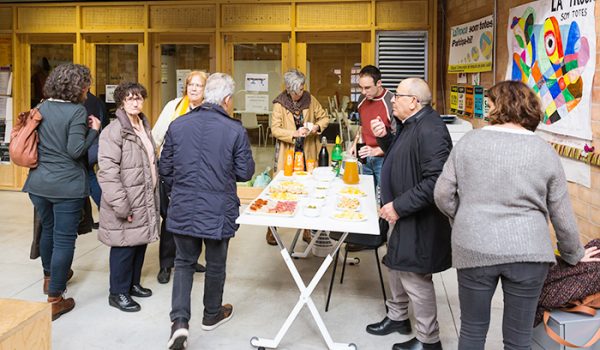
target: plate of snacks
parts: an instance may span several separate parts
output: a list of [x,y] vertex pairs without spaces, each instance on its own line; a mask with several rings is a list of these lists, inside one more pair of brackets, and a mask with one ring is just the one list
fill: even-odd
[[296,194],[285,192],[271,192],[270,195],[271,198],[276,200],[280,200],[297,201],[298,199],[298,195]]
[[345,210],[358,211],[360,208],[360,201],[358,198],[350,196],[339,196],[337,200],[336,207],[336,209],[341,210]]
[[305,185],[299,182],[295,181],[281,181],[272,185],[271,185],[269,189],[269,193],[287,193],[299,195],[304,195],[309,194]]
[[333,219],[343,221],[350,221],[354,222],[363,221],[367,220],[366,215],[360,212],[358,212],[350,210],[343,210],[345,211],[338,212],[333,214],[332,217]]
[[344,187],[340,189],[338,193],[342,195],[357,196],[363,197],[367,194],[361,190],[356,186],[344,186]]
[[258,198],[251,203],[246,210],[248,214],[267,215],[287,217],[290,217],[295,215],[298,208],[298,201],[289,201],[268,199]]
[[295,180],[305,180],[309,178],[310,176],[310,174],[308,172],[304,171],[296,171],[292,173]]
[[309,202],[304,205],[303,210],[304,215],[307,216],[312,217],[316,217],[320,216],[321,206],[319,203],[315,202]]
[[315,190],[318,191],[327,191],[330,187],[330,186],[329,182],[322,182],[320,181],[315,184]]

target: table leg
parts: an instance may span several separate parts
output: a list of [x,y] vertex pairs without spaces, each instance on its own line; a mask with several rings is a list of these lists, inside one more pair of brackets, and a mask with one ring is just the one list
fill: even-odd
[[310,253],[312,248],[316,242],[318,238],[323,231],[319,230],[317,232],[315,235],[313,235],[310,242],[303,252],[294,252],[295,244],[302,230],[300,230],[302,229],[298,230],[295,237],[294,236],[294,241],[290,250],[292,252],[291,256],[295,258],[306,258]]
[[269,339],[254,337],[251,340],[251,345],[260,348],[276,348],[303,307],[307,305],[327,345],[330,350],[357,349],[355,344],[334,343],[315,305],[310,296],[333,260],[333,257],[345,239],[348,233],[344,233],[330,254],[326,257],[307,287],[304,283],[295,266],[291,257],[280,238],[276,228],[272,227],[271,229],[278,244],[281,250],[281,254],[300,292],[299,299],[282,326],[274,339]]

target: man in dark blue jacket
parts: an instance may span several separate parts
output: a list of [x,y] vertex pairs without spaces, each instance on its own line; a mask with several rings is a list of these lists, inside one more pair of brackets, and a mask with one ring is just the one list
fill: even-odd
[[234,236],[238,226],[235,221],[239,215],[240,200],[237,196],[236,181],[249,181],[254,173],[255,166],[246,130],[239,121],[229,118],[233,105],[234,81],[228,74],[213,73],[206,82],[203,104],[191,112],[178,118],[170,124],[162,151],[159,168],[170,195],[167,223],[167,229],[174,234],[176,249],[175,270],[170,318],[172,322],[171,335],[168,344],[168,349],[183,349],[187,346],[188,324],[191,317],[190,298],[196,262],[201,253],[203,241],[206,248],[206,271],[204,289],[204,311],[202,329],[212,330],[230,319],[234,308],[229,304],[221,305],[225,278],[226,262],[229,239]]

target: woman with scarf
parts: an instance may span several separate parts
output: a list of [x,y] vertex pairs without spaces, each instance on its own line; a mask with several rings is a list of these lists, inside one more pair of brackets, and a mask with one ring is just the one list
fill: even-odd
[[[272,134],[276,138],[275,151],[275,172],[283,170],[285,155],[288,150],[304,153],[304,159],[317,159],[319,148],[319,135],[329,125],[329,117],[316,98],[305,90],[305,75],[293,68],[284,74],[285,90],[273,100],[272,125]],[[267,230],[267,242],[272,245],[277,245],[271,231]],[[310,241],[310,231],[304,231],[303,239]]]
[[[188,74],[186,78],[182,97],[172,100],[166,104],[152,130],[152,135],[156,145],[161,149],[169,126],[172,121],[201,105],[203,101],[205,84],[208,77],[207,73],[200,71],[193,71]],[[171,271],[174,265],[175,254],[175,242],[172,234],[166,230],[166,224],[167,210],[169,203],[169,199],[166,195],[167,192],[164,186],[163,180],[160,183],[160,211],[162,219],[161,230],[161,237],[159,247],[159,251],[160,269],[157,278],[158,282],[162,284],[169,283]],[[196,272],[204,272],[205,268],[202,264],[196,264]]]

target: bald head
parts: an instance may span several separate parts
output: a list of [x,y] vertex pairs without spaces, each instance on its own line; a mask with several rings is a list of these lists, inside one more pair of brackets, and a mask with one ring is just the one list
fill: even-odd
[[428,85],[423,79],[417,78],[406,78],[398,85],[393,103],[393,107],[394,115],[402,121],[404,121],[419,111],[425,106],[430,105],[432,97],[430,89]]
[[419,78],[406,78],[399,84],[398,89],[403,88],[402,91],[406,91],[408,93],[416,96],[419,102],[423,106],[431,104],[432,96],[430,89],[427,83],[423,79]]

